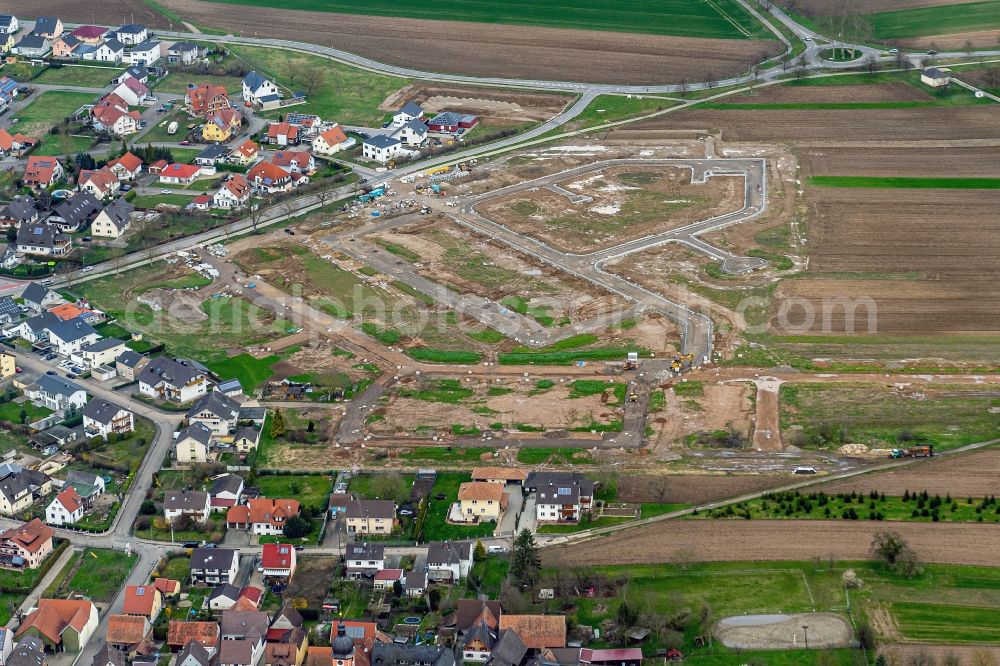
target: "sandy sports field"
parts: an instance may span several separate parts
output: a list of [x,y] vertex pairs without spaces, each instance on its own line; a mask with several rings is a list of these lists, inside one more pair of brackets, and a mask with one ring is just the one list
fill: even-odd
[[849,622],[841,616],[833,613],[800,613],[789,615],[785,614],[736,616],[724,618],[715,625],[713,632],[716,638],[727,647],[750,650],[791,649],[804,647],[807,641],[809,647],[815,649],[828,649],[848,646],[855,633]]
[[593,540],[542,550],[544,566],[593,566],[597,565],[671,562],[675,557],[694,551],[698,561],[785,560],[807,560],[813,557],[843,559],[867,559],[874,534],[881,531],[894,531],[903,536],[922,561],[944,563],[994,566],[1000,542],[1000,527],[976,524],[870,522],[866,521],[820,521],[672,520],[621,531]]

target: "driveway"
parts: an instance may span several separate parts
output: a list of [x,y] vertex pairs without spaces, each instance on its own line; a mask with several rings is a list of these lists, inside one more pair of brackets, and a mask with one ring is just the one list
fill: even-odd
[[530,493],[524,502],[524,507],[521,513],[521,517],[518,522],[517,531],[527,529],[534,533],[536,529],[536,497],[535,493]]
[[518,520],[518,514],[521,512],[524,499],[519,484],[507,484],[507,492],[509,500],[508,507],[502,517],[500,522],[494,532],[494,536],[501,536],[515,533]]

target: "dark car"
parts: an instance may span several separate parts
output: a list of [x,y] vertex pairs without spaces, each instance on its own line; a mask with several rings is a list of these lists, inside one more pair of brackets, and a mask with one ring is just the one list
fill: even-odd
[[69,379],[74,380],[78,378],[79,377],[75,373],[69,372],[64,376]]
[[285,228],[284,231],[287,234],[291,235],[295,235],[295,231],[290,228]]
[[183,548],[195,548],[199,547],[200,543],[197,541],[185,541],[182,545]]
[[46,373],[47,375],[54,376],[58,373],[57,372],[53,370],[50,370],[46,371]]

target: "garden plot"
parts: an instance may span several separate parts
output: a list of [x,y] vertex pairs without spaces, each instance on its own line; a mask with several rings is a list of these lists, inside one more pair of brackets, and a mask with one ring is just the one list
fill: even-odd
[[743,204],[743,179],[734,177],[711,177],[703,184],[692,184],[690,168],[641,166],[637,167],[616,167],[561,181],[551,186],[528,190],[490,200],[477,207],[477,212],[487,218],[567,252],[584,253],[616,245],[629,240],[674,229],[696,221],[739,210]]
[[381,248],[412,261],[419,275],[433,280],[458,293],[471,293],[501,303],[513,311],[533,318],[544,326],[564,325],[597,317],[607,317],[629,307],[625,301],[514,251],[505,246],[441,218],[437,218],[379,233],[372,237]]
[[621,430],[621,406],[624,399],[625,385],[604,380],[578,380],[566,383],[547,381],[537,383],[505,380],[492,383],[463,377],[459,379],[409,378],[393,389],[368,419],[368,431],[373,435],[394,437],[444,435],[477,435],[486,430],[508,430],[534,433],[569,430],[585,434],[593,431]]

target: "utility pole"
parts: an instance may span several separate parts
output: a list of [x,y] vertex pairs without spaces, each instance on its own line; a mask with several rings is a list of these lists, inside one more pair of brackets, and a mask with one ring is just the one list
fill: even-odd
[[802,625],[802,627],[804,631],[804,637],[805,649],[808,649],[808,625]]

